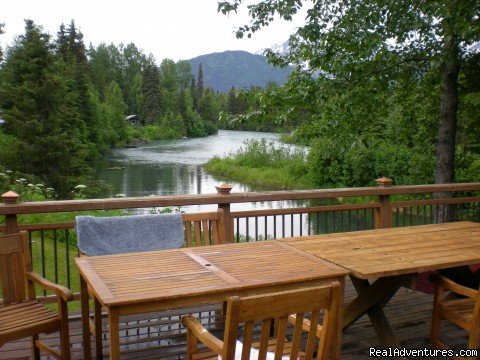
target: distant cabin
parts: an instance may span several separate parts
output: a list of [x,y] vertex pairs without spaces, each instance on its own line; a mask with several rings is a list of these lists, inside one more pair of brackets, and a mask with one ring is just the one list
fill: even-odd
[[132,114],[125,117],[125,119],[130,126],[137,126],[141,125],[139,119],[139,115]]

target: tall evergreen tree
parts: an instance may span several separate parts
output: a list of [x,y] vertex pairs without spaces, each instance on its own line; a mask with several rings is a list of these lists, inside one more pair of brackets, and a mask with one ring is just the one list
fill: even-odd
[[59,193],[65,195],[68,191],[69,185],[68,180],[75,181],[75,177],[81,176],[88,170],[87,149],[80,139],[79,132],[74,119],[76,114],[70,107],[72,94],[68,89],[67,82],[63,74],[63,63],[58,61],[48,35],[42,32],[42,28],[36,25],[30,20],[26,20],[25,34],[18,36],[8,50],[5,62],[0,75],[0,106],[3,110],[3,116],[6,122],[5,131],[16,137],[14,157],[8,165],[12,169],[39,176],[47,183],[55,187]]
[[147,124],[154,124],[159,122],[161,115],[161,99],[159,83],[159,71],[152,58],[148,65],[146,65],[142,74],[141,95],[142,100],[140,106],[141,122]]
[[[3,29],[4,25],[3,23],[0,23],[0,35],[2,35],[4,33]],[[1,46],[0,48],[0,60],[1,62],[3,58],[3,54]]]
[[93,121],[93,105],[90,98],[91,84],[89,76],[89,65],[87,61],[86,51],[83,39],[83,34],[77,29],[73,20],[72,20],[67,30],[62,23],[57,34],[56,45],[57,52],[64,63],[65,77],[69,79],[68,86],[71,97],[75,99],[72,105],[78,114],[77,123],[77,128],[82,128],[83,137],[82,141],[91,143],[90,149],[92,149],[91,157],[96,156],[93,144],[99,143],[98,132]]
[[201,63],[199,63],[197,75],[196,88],[195,101],[196,105],[196,109],[198,112],[198,105],[202,96],[204,88],[203,68]]

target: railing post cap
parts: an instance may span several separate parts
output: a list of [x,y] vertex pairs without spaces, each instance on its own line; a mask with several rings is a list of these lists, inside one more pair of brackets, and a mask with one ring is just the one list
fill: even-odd
[[9,191],[1,195],[3,202],[9,204],[16,203],[20,195],[12,191]]
[[385,177],[383,177],[375,180],[378,186],[383,187],[391,186],[393,184],[393,180],[389,178]]
[[216,190],[217,190],[218,194],[226,195],[230,194],[231,191],[233,187],[232,185],[225,183],[222,184],[218,186],[215,186]]

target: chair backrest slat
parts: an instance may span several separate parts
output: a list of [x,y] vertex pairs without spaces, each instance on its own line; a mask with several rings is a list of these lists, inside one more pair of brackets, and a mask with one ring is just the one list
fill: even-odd
[[277,322],[276,323],[276,340],[275,359],[281,359],[283,352],[286,338],[287,324],[288,316],[284,316],[280,318],[279,318]]
[[214,241],[212,240],[211,242],[210,237],[210,233],[209,229],[210,229],[209,223],[211,223],[207,220],[202,220],[201,223],[204,240],[204,244],[207,245],[211,245]]
[[292,349],[290,358],[293,359],[297,359],[299,351],[303,326],[304,313],[298,313],[295,317],[295,321],[294,326],[292,342]]
[[308,335],[307,346],[306,345],[305,358],[308,360],[313,358],[313,353],[315,344],[317,328],[319,321],[319,317],[320,313],[318,310],[314,311],[313,311],[311,315],[310,328]]
[[249,360],[253,339],[254,322],[252,321],[245,324],[244,333],[244,338],[242,352],[242,360]]
[[6,305],[24,301],[26,298],[26,288],[27,284],[25,271],[30,269],[31,265],[27,242],[28,242],[27,232],[23,232],[19,234],[0,236],[0,280],[3,298],[3,304]]
[[192,230],[191,225],[190,223],[186,223],[186,225],[184,220],[185,227],[184,225],[185,237],[185,243],[186,247],[193,247],[192,236]]
[[262,322],[261,334],[259,352],[258,359],[261,360],[265,360],[266,358],[267,353],[268,349],[268,343],[270,336],[271,329],[272,323],[272,319],[270,318],[264,318]]

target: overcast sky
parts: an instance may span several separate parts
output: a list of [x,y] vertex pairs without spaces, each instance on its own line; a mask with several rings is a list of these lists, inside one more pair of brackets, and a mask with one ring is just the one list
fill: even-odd
[[248,22],[247,10],[227,16],[217,12],[217,0],[1,0],[0,23],[5,23],[5,34],[0,35],[1,46],[5,49],[6,45],[11,43],[14,37],[24,33],[24,19],[31,19],[49,33],[55,37],[61,23],[69,24],[72,18],[82,32],[87,46],[91,43],[95,46],[102,42],[116,44],[133,42],[148,55],[152,53],[158,62],[165,58],[170,58],[174,60],[189,59],[204,54],[229,50],[243,50],[255,52],[286,40],[296,27],[300,25],[305,17],[303,13],[299,15],[292,22],[278,21],[256,34],[250,39],[236,40],[234,33],[235,28]]

